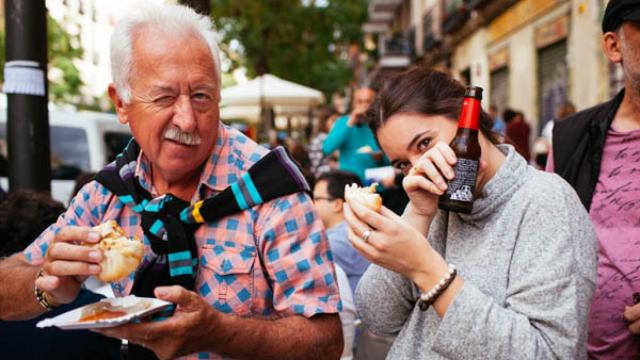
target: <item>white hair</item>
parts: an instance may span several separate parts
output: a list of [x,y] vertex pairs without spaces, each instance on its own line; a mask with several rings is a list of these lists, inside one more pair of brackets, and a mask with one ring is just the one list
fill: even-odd
[[194,32],[200,35],[210,48],[217,74],[215,74],[219,85],[221,81],[221,75],[219,51],[217,34],[212,28],[212,22],[208,17],[197,14],[193,9],[180,5],[159,4],[150,2],[145,2],[132,6],[133,11],[121,18],[116,25],[111,40],[111,65],[113,81],[118,95],[125,103],[129,103],[131,99],[131,89],[129,85],[131,71],[134,62],[132,46],[136,30],[145,26],[155,26],[168,34],[183,35],[190,32]]

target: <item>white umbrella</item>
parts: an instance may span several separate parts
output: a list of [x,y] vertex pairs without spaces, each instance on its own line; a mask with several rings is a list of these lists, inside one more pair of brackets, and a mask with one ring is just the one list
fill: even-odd
[[[261,109],[259,105],[229,105],[220,107],[220,118],[223,120],[227,120],[242,119],[249,123],[259,123],[261,116]],[[308,107],[302,106],[273,106],[275,113],[281,116],[302,115],[308,115],[309,110]]]
[[262,106],[266,107],[285,106],[298,106],[311,107],[319,105],[324,102],[324,95],[320,91],[282,79],[270,74],[265,74],[254,79],[246,83],[230,87],[223,89],[221,95],[222,107],[229,106]]
[[223,120],[227,120],[242,119],[250,123],[258,123],[260,120],[261,111],[260,110],[260,106],[252,105],[223,105],[220,109],[220,118]]

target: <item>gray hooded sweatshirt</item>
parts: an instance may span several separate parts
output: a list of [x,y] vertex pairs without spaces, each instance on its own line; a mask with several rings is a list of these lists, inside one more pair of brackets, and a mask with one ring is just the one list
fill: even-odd
[[572,188],[557,175],[539,171],[528,165],[511,146],[499,145],[508,157],[494,177],[486,184],[482,194],[475,202],[473,212],[468,215],[439,211],[429,230],[428,240],[434,249],[457,268],[465,283],[441,319],[432,307],[422,312],[416,304],[419,292],[416,286],[403,276],[375,265],[370,266],[359,283],[356,296],[356,306],[366,326],[376,334],[397,337],[386,358],[394,359],[585,359],[589,308],[595,285],[597,257],[597,242],[589,217]]

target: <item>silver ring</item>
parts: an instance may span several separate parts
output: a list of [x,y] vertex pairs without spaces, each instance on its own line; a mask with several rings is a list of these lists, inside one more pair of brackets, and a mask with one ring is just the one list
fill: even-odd
[[368,229],[363,233],[362,238],[363,242],[367,243],[370,236],[371,236],[372,232],[370,229]]

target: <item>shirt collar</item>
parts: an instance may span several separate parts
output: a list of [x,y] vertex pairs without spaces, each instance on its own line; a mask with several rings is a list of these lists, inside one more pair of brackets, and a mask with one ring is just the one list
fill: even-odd
[[224,164],[228,162],[227,160],[231,154],[231,144],[229,138],[230,135],[229,130],[222,122],[219,122],[217,137],[211,156],[205,167],[201,176],[198,188],[198,193],[203,192],[200,188],[205,187],[212,191],[217,192],[222,191],[236,181],[230,181],[229,170]]

